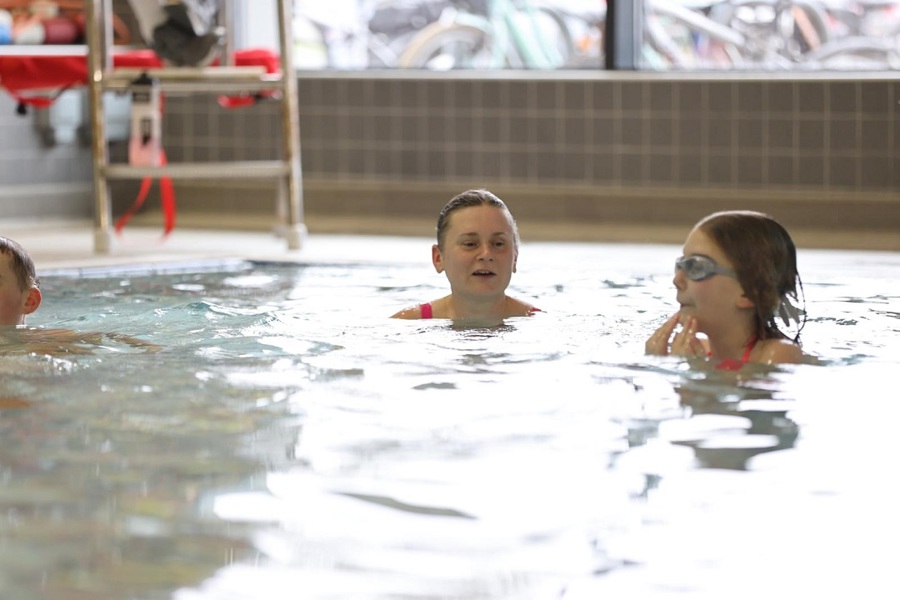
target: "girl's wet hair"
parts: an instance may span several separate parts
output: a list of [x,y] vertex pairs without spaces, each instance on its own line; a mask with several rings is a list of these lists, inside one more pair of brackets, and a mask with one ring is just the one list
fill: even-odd
[[0,236],[0,253],[9,257],[12,270],[16,277],[20,290],[24,291],[33,287],[38,287],[39,283],[36,273],[35,265],[29,253],[19,244],[11,239]]
[[[746,297],[753,302],[755,309],[755,331],[759,339],[792,339],[797,344],[806,321],[805,307],[801,306],[799,312],[794,308],[803,296],[803,289],[797,266],[796,247],[789,233],[779,222],[767,214],[751,211],[725,211],[712,214],[700,221],[696,226],[717,244],[730,260]],[[780,329],[776,317],[788,315],[796,319],[796,335],[790,336]]]
[[450,200],[442,209],[437,220],[436,233],[438,247],[443,248],[443,243],[452,213],[462,209],[475,206],[486,205],[502,209],[508,214],[512,225],[516,248],[519,244],[519,236],[516,222],[508,208],[502,200],[491,192],[485,189],[472,189],[459,194]]

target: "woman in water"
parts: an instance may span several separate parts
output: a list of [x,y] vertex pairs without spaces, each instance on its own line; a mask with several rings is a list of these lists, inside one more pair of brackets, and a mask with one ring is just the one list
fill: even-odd
[[450,284],[451,293],[439,299],[405,308],[391,317],[404,319],[423,319],[434,318],[455,320],[498,321],[509,317],[528,316],[539,310],[530,304],[506,295],[506,290],[517,265],[519,238],[516,222],[502,200],[487,190],[477,189],[464,192],[451,199],[440,212],[437,223],[437,243],[432,246],[432,262],[437,272],[445,274]]

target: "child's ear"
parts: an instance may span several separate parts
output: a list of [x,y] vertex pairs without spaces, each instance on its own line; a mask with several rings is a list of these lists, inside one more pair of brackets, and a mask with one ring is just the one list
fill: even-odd
[[39,289],[35,287],[31,287],[28,292],[23,309],[23,313],[27,315],[36,311],[40,306],[42,299],[42,295]]
[[443,272],[443,264],[442,255],[438,245],[432,245],[432,261],[437,273]]
[[737,308],[746,309],[754,308],[755,304],[745,295],[741,295],[738,299],[736,303]]

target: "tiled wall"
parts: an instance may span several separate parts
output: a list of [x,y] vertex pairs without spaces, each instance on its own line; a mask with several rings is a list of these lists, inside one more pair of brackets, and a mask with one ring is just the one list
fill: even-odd
[[49,145],[41,129],[37,127],[33,109],[25,115],[16,114],[17,103],[0,89],[0,218],[33,218],[34,216],[68,218],[89,214],[92,209],[91,190],[91,153],[77,144],[65,144]]
[[[742,75],[689,76],[625,73],[523,74],[502,73],[486,78],[457,74],[392,73],[384,75],[303,73],[298,84],[305,202],[307,212],[385,213],[434,215],[450,193],[472,186],[490,186],[533,217],[553,219],[693,220],[700,211],[739,206],[776,211],[794,223],[879,228],[900,226],[900,77],[884,74],[871,78],[778,77]],[[172,98],[168,103],[164,139],[171,161],[276,158],[280,145],[277,104],[268,103],[242,109],[222,109],[209,97]],[[218,187],[178,184],[181,206],[221,211],[271,211],[270,191],[250,184]],[[69,156],[69,162],[51,175],[38,168],[34,179],[44,181],[67,171],[72,182],[89,180],[89,162],[81,151],[32,149],[26,156],[4,143],[0,155],[0,177],[22,183],[23,165],[47,164],[51,156]],[[11,104],[0,99],[0,131],[26,137],[27,126],[9,116]],[[118,194],[117,205],[131,200],[129,194]]]

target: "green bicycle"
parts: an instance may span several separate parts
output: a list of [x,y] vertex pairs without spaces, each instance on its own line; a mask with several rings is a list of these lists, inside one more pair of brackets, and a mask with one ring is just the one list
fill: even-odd
[[567,64],[574,51],[572,39],[563,17],[551,8],[534,6],[529,0],[487,0],[480,11],[469,11],[452,8],[445,10],[439,19],[424,28],[412,38],[399,57],[398,66],[405,68],[422,68],[434,70],[471,69],[557,69]]

